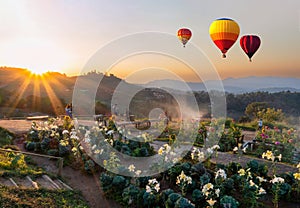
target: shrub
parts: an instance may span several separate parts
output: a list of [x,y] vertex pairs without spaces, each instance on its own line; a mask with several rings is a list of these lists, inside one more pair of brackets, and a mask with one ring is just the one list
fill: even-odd
[[145,206],[149,208],[155,207],[156,201],[156,195],[153,194],[148,192],[144,192],[143,197],[143,202],[144,206]]
[[167,200],[166,203],[166,208],[174,208],[175,204],[178,199],[182,197],[180,194],[176,193],[173,193],[169,195]]
[[192,194],[192,199],[193,203],[197,206],[195,207],[200,207],[198,208],[202,207],[201,205],[205,204],[206,200],[204,195],[201,190],[197,189],[194,189],[193,193]]
[[103,173],[100,175],[100,179],[102,190],[103,190],[105,194],[107,194],[109,190],[110,190],[112,185],[111,186],[113,179],[113,177],[105,173]]
[[48,137],[44,138],[41,142],[41,149],[44,153],[45,152],[49,149],[50,139],[51,138],[46,138]]
[[169,195],[175,192],[171,189],[165,189],[167,190],[163,190],[160,195],[161,197],[160,196],[161,201],[161,205],[162,204],[165,206],[167,200]]
[[123,190],[122,197],[123,204],[124,206],[129,208],[130,207],[135,204],[139,204],[139,197],[138,199],[139,195],[140,189],[135,186],[131,184],[128,187]]
[[239,202],[232,197],[230,196],[225,195],[225,196],[222,197],[220,201],[220,203],[222,207],[226,207],[237,208],[239,206]]
[[26,150],[30,151],[34,151],[35,149],[36,142],[27,142],[26,147],[25,145]]
[[175,203],[175,204],[174,208],[194,208],[195,206],[190,203],[188,199],[182,197],[178,199]]

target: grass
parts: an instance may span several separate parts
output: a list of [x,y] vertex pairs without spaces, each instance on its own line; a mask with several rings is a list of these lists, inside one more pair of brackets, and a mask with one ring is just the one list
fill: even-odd
[[21,207],[40,208],[44,207],[55,208],[85,208],[89,207],[87,203],[84,199],[80,192],[75,191],[63,190],[54,190],[38,189],[40,190],[31,189],[11,188],[0,185],[0,207],[7,208]]

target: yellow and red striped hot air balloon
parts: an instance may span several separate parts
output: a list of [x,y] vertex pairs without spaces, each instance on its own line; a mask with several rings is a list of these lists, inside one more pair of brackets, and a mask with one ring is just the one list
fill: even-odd
[[223,58],[226,58],[226,53],[232,46],[236,41],[239,35],[240,31],[240,29],[238,25],[234,20],[227,18],[221,18],[212,22],[209,29],[210,36],[213,41],[215,44],[221,51],[223,55]]
[[185,28],[181,28],[183,29],[179,29],[177,33],[177,35],[178,39],[182,42],[183,46],[184,48],[187,42],[188,42],[192,35],[192,33],[189,29]]

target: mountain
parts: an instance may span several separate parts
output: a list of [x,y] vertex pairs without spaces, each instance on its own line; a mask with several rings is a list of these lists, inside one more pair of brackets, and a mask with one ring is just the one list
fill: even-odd
[[[222,80],[221,84],[222,83],[225,91],[231,93],[238,94],[250,92],[264,91],[271,92],[289,91],[294,92],[300,92],[300,79],[296,78],[267,77],[260,77],[250,76],[252,77],[236,78],[230,78]],[[158,80],[152,81],[142,86],[145,87],[154,87],[169,88],[174,90],[189,91],[191,90],[196,91],[207,91],[207,89],[212,90],[217,90],[221,89],[220,81],[212,80],[206,81],[202,83],[188,82],[184,82],[177,80],[171,80],[165,79],[167,80]]]

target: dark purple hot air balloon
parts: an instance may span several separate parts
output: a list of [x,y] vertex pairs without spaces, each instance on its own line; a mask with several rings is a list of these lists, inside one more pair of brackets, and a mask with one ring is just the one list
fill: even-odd
[[260,45],[261,42],[259,37],[255,35],[244,35],[246,36],[242,36],[240,40],[240,44],[241,48],[242,48],[249,58],[250,63],[252,61],[251,59],[252,57],[258,49]]

